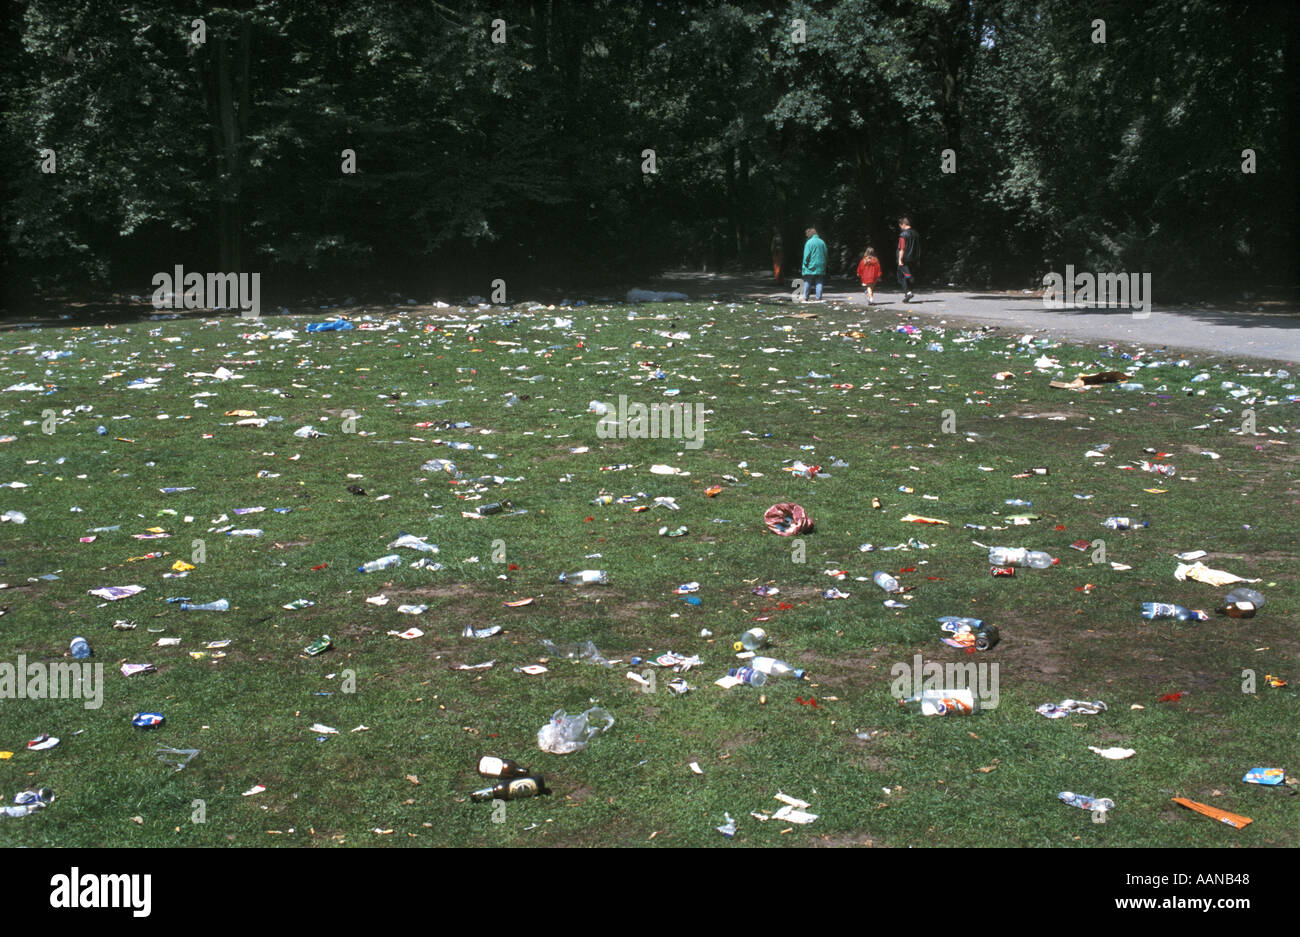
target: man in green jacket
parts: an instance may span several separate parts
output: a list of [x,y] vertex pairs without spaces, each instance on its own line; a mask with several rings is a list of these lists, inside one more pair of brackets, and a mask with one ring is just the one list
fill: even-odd
[[815,228],[810,227],[805,230],[806,238],[802,262],[803,288],[803,302],[808,300],[810,287],[815,285],[816,301],[820,302],[822,298],[823,280],[826,272],[827,250],[825,242],[818,236]]

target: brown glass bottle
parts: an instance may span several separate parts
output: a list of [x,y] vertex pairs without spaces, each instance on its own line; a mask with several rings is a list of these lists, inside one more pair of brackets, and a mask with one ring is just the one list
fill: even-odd
[[522,766],[511,760],[488,755],[483,755],[478,764],[478,771],[481,776],[488,777],[509,779],[514,778],[531,776],[531,769]]
[[545,787],[542,776],[518,778],[501,782],[493,786],[476,791],[470,795],[472,801],[477,802],[520,799],[538,796],[549,792]]

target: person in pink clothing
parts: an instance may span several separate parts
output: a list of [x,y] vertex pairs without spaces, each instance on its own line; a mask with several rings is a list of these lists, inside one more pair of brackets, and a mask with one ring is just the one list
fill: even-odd
[[866,291],[868,305],[874,305],[874,285],[882,279],[882,273],[880,264],[873,247],[867,246],[857,268],[857,274]]

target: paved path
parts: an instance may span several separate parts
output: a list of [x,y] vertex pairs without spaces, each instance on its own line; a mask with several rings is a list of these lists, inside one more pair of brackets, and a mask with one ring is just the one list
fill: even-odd
[[[1138,319],[1129,310],[1077,309],[1048,309],[1038,295],[920,290],[912,302],[904,305],[894,283],[875,293],[879,310],[960,321],[994,324],[1009,331],[1030,332],[1041,337],[1076,340],[1091,343],[1114,341],[1152,348],[1165,347],[1295,362],[1300,360],[1300,313],[1275,306],[1236,308],[1222,306],[1153,307],[1147,318]],[[777,291],[770,277],[682,272],[665,274],[646,288],[684,292],[694,298],[716,293],[771,300],[790,297],[791,291]],[[865,294],[845,278],[830,278],[822,298],[865,306]]]

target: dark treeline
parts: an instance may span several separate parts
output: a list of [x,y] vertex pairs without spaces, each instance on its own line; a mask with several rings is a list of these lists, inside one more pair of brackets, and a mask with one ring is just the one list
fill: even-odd
[[[269,0],[204,7],[154,0],[115,3],[18,0],[0,31],[6,248],[1,269],[11,310],[44,295],[148,294],[152,275],[173,269],[260,272],[269,299],[329,295],[488,295],[494,277],[518,287],[623,285],[669,266],[757,269],[769,264],[774,230],[783,235],[788,267],[798,257],[804,224],[816,223],[831,247],[831,273],[849,271],[865,244],[875,242],[890,273],[895,217],[907,211],[925,239],[925,285],[1029,287],[1070,262],[1080,269],[1152,272],[1158,297],[1229,296],[1289,287],[1296,255],[1297,2],[1187,0],[827,0],[815,3],[423,0],[409,2]],[[355,152],[355,172],[345,172],[345,149]]]

